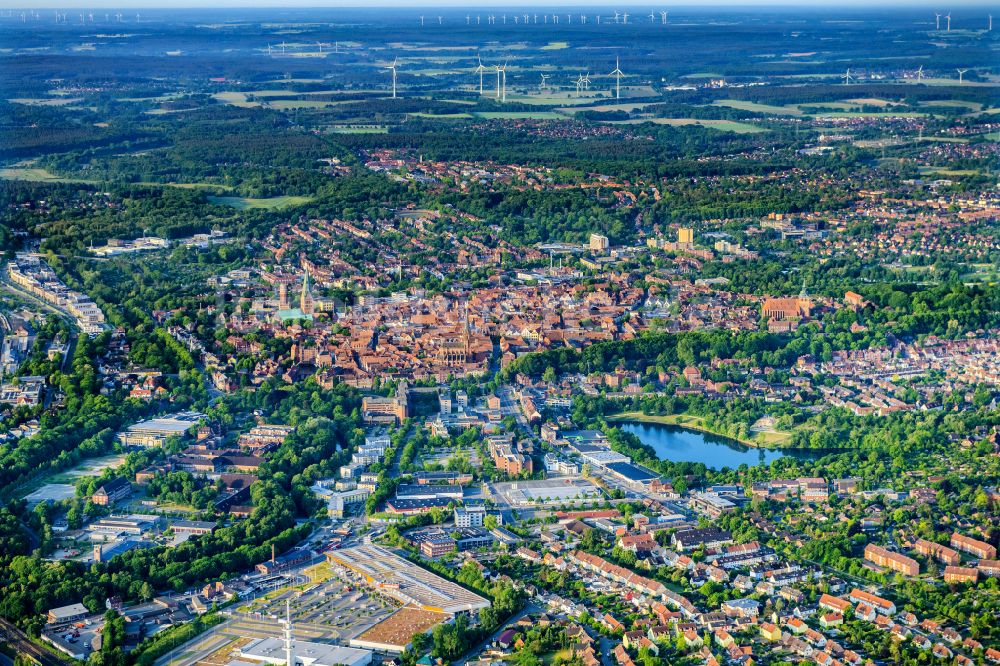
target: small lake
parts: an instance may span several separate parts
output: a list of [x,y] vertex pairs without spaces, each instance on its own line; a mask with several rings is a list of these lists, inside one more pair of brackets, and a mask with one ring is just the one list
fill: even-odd
[[766,465],[786,455],[805,460],[816,459],[829,452],[820,450],[751,448],[730,439],[667,424],[631,422],[615,423],[625,431],[634,434],[645,444],[653,448],[660,458],[676,462],[704,463],[707,467],[717,470],[726,467],[735,469],[744,463],[749,466]]

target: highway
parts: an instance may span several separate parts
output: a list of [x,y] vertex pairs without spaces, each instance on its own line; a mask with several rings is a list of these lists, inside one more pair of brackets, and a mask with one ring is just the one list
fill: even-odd
[[0,618],[0,630],[6,638],[6,640],[18,653],[29,657],[42,666],[72,666],[71,661],[58,656],[32,642],[24,632],[3,618]]

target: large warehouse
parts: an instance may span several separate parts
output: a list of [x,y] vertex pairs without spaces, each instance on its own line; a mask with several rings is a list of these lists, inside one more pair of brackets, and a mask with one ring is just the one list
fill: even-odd
[[339,573],[362,579],[368,586],[406,606],[414,606],[424,610],[455,614],[463,612],[473,612],[491,606],[489,601],[433,573],[386,549],[375,545],[365,545],[338,551],[327,552],[326,556],[332,567]]
[[[292,659],[296,666],[368,666],[372,661],[372,652],[368,650],[297,640],[292,640]],[[239,657],[244,660],[284,666],[287,662],[284,639],[276,637],[269,637],[252,641],[238,651]]]

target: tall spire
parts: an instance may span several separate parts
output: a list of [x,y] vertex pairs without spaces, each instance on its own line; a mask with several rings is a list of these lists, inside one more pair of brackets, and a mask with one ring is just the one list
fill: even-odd
[[463,333],[464,341],[464,349],[466,356],[466,361],[467,363],[470,349],[470,324],[469,319],[468,300],[465,301],[464,324],[464,329]]
[[309,273],[308,268],[306,268],[304,274],[300,299],[300,309],[303,314],[310,315],[314,313],[314,302],[310,291],[309,282]]

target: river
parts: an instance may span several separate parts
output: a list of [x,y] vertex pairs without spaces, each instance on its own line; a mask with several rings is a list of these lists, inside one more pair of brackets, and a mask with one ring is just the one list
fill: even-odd
[[809,460],[818,458],[827,452],[816,450],[751,448],[730,439],[667,424],[635,422],[622,422],[617,425],[627,432],[634,434],[645,444],[653,448],[659,457],[670,461],[704,463],[707,467],[718,470],[724,467],[735,468],[742,464],[753,465],[766,465],[779,458],[789,456]]

